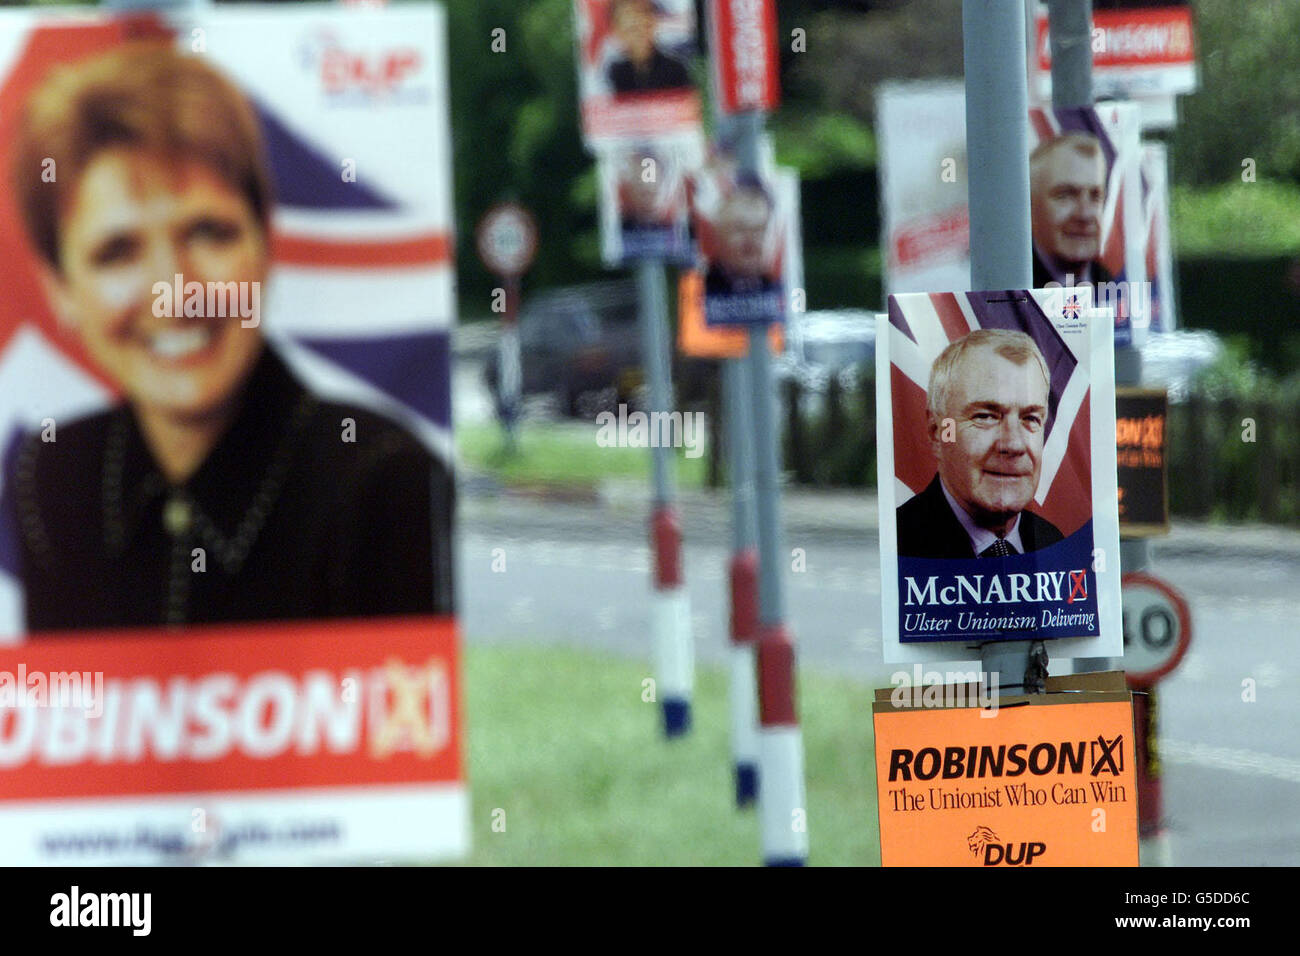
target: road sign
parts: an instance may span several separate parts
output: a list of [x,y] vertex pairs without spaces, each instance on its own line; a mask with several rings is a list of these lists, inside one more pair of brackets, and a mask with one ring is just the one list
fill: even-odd
[[1131,572],[1122,576],[1124,662],[1128,684],[1136,688],[1150,687],[1177,667],[1190,645],[1191,621],[1188,605],[1180,593],[1161,579],[1144,572]]
[[515,203],[500,203],[491,208],[483,217],[476,232],[476,242],[479,255],[489,270],[503,277],[519,277],[531,264],[537,251],[537,229],[532,216],[525,208]]

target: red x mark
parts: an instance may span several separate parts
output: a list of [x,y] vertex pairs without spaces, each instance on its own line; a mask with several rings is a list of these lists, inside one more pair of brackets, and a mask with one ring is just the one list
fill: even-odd
[[1086,570],[1070,571],[1070,593],[1066,603],[1073,603],[1076,596],[1086,600],[1087,596],[1086,583]]

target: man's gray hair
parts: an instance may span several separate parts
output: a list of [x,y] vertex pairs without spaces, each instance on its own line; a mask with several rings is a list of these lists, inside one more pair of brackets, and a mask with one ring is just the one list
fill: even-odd
[[974,348],[991,348],[997,354],[1021,366],[1032,359],[1037,362],[1050,393],[1050,377],[1045,360],[1033,338],[1024,332],[998,329],[977,329],[951,343],[941,352],[931,368],[927,392],[927,408],[936,419],[942,420],[946,413],[951,391],[951,381],[954,371]]
[[1066,133],[1044,141],[1037,145],[1031,152],[1029,161],[1031,186],[1037,186],[1043,174],[1046,161],[1060,149],[1071,148],[1077,153],[1086,157],[1102,159],[1103,188],[1105,184],[1105,156],[1100,139],[1091,133],[1077,131]]

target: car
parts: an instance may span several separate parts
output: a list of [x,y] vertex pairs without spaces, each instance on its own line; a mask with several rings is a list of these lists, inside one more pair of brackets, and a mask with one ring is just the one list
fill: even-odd
[[[644,404],[644,375],[641,365],[640,331],[637,320],[637,294],[634,282],[616,280],[544,291],[525,299],[519,320],[523,396],[552,393],[560,410],[565,416],[587,418],[623,403],[633,406]],[[675,393],[678,405],[703,400],[716,369],[713,363],[699,360],[674,358]],[[489,354],[484,369],[485,380],[499,409],[500,405],[499,384],[499,356],[495,349]]]

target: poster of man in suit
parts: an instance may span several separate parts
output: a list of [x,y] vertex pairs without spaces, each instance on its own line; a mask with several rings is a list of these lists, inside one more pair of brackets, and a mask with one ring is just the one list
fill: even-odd
[[1112,334],[1109,310],[1093,309],[1088,287],[1031,291],[928,293],[890,296],[888,315],[878,317],[877,349],[880,534],[886,660],[963,660],[977,658],[976,645],[989,641],[1058,639],[1067,656],[1120,653],[1118,523],[1116,506]]

